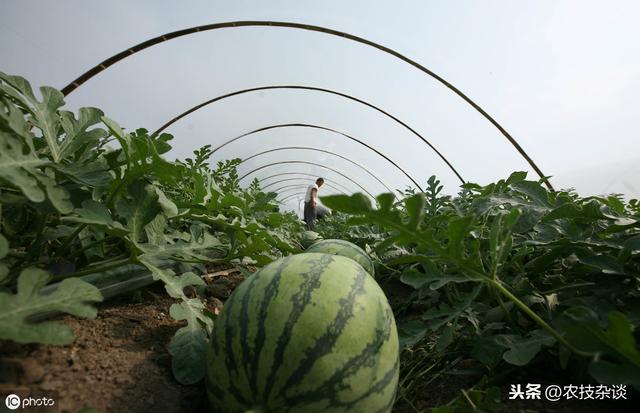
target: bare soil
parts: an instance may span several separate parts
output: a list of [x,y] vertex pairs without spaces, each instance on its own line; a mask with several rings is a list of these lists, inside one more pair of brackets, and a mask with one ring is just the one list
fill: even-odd
[[91,407],[100,412],[140,412],[152,410],[162,412],[205,411],[206,398],[203,386],[181,386],[172,378],[170,360],[166,347],[174,333],[182,325],[169,317],[169,307],[175,301],[157,295],[145,294],[141,303],[116,303],[103,306],[95,320],[87,320],[70,317],[64,317],[60,320],[72,328],[76,336],[75,343],[62,347],[38,345],[14,347],[5,345],[2,352],[1,370],[9,382],[0,384],[5,390],[13,391],[15,387],[25,388],[31,393],[51,394],[55,399],[61,412],[76,412],[85,407]]
[[[108,302],[100,306],[97,319],[89,320],[66,316],[55,320],[71,326],[77,339],[69,346],[21,345],[0,341],[0,396],[13,393],[23,396],[44,395],[55,399],[57,409],[31,410],[47,412],[74,413],[84,408],[93,408],[97,412],[131,413],[140,412],[201,412],[208,411],[204,385],[184,386],[174,380],[171,370],[171,361],[167,346],[175,332],[184,323],[174,321],[169,315],[169,308],[176,301],[168,298],[161,285],[155,285],[150,288],[119,301]],[[211,311],[220,311],[222,302],[244,278],[239,272],[217,271],[208,281],[206,304]],[[5,408],[3,399],[0,410]]]

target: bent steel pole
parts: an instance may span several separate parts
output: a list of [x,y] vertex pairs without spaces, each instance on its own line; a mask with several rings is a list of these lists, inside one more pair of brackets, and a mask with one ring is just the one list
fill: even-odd
[[340,172],[330,167],[317,163],[307,161],[293,160],[289,160],[287,161],[281,161],[267,164],[254,169],[248,172],[239,178],[239,181],[243,179],[249,175],[265,168],[277,165],[298,164],[306,164],[326,169],[331,171],[341,176],[355,184],[357,186],[373,199],[376,199],[372,194],[356,181]]
[[[295,187],[286,191],[283,191],[284,197],[280,199],[276,198],[276,201],[284,202],[286,200],[292,196],[290,195],[297,195],[301,196],[301,201],[304,201],[305,193],[304,191],[297,192],[293,192],[290,194],[286,194],[287,192],[296,191]],[[330,195],[341,195],[339,194],[325,194],[321,196]]]
[[[308,180],[307,180],[303,178],[291,178],[289,179],[284,179],[276,181],[265,186],[260,189],[265,192],[266,192],[266,188],[288,181],[298,181],[299,186],[300,185],[305,185],[300,181],[304,180],[307,181],[306,186],[307,188],[309,185]],[[346,192],[324,181],[323,185],[336,191],[338,191],[344,194],[346,194]]]
[[[314,178],[313,181],[319,177],[317,175],[301,172],[286,172],[280,173],[270,175],[266,177],[260,178],[258,181],[261,183],[268,179],[269,179],[281,176],[286,176],[297,175],[306,176]],[[347,192],[351,192],[351,190],[347,188],[343,185],[333,180],[331,184],[341,188]],[[306,179],[299,177],[297,178],[291,178],[294,179]]]
[[296,197],[301,197],[298,202],[300,202],[304,200],[304,193],[302,192],[298,193],[296,193],[288,196],[280,200],[276,200],[280,203],[283,204],[288,201],[291,200]]
[[360,164],[354,161],[349,158],[333,152],[326,150],[317,148],[309,147],[305,147],[294,146],[290,147],[284,147],[276,148],[264,151],[253,155],[246,158],[242,159],[239,165],[247,161],[257,157],[268,153],[281,151],[284,150],[305,150],[321,152],[329,154],[340,158],[354,165],[372,177],[389,191],[389,192],[394,193],[394,191],[374,174]]
[[181,113],[164,124],[151,135],[154,136],[160,133],[174,123],[186,116],[208,105],[230,97],[252,92],[266,90],[282,89],[305,90],[322,92],[339,96],[346,98],[364,105],[375,110],[398,123],[429,146],[445,163],[463,185],[465,181],[457,170],[452,164],[433,144],[414,129],[400,119],[375,105],[363,100],[347,94],[324,88],[299,85],[271,85],[269,86],[257,87],[236,91],[216,97],[201,103]]
[[[308,187],[307,185],[295,184],[290,184],[277,188],[276,188],[269,192],[281,193],[280,192],[280,191],[294,189],[307,189]],[[336,190],[332,188],[327,188],[332,191],[336,191]]]
[[[298,196],[304,197],[305,193],[306,192],[299,192],[291,195],[287,195],[287,196],[279,200],[277,200],[281,203],[283,203],[290,199],[295,197]],[[302,201],[303,199],[304,198],[300,199]],[[328,195],[332,195],[334,194],[330,194]]]
[[[324,177],[325,181],[324,185],[327,185],[327,182],[331,182],[330,186],[331,185],[335,186],[337,190],[341,190],[344,194],[352,194],[356,191],[340,183],[336,180],[334,176],[329,177],[325,175]],[[312,183],[320,176],[318,174],[314,174],[299,172],[284,172],[270,175],[263,178],[258,179],[259,183],[267,179],[281,176],[300,175],[307,176],[313,178]],[[356,182],[352,179],[346,178],[346,180],[353,184],[357,186]],[[343,179],[343,176],[338,176],[339,179]],[[305,179],[299,177],[293,179]],[[275,181],[276,183],[280,181]]]
[[395,57],[413,66],[442,84],[460,97],[496,127],[530,165],[549,189],[554,190],[548,179],[520,145],[500,124],[475,102],[465,94],[443,78],[419,63],[390,48],[364,38],[348,33],[319,26],[300,23],[277,21],[234,21],[201,25],[166,33],[147,40],[124,50],[106,59],[83,74],[62,89],[62,93],[66,96],[85,82],[109,67],[122,60],[149,47],[180,37],[200,32],[227,28],[250,27],[281,27],[318,32],[347,39],[372,47]]
[[[302,193],[306,194],[306,187],[302,186],[297,186],[293,185],[295,186],[284,187],[280,189],[282,190],[279,193],[278,191],[278,196],[280,196],[283,194],[292,191],[301,190],[305,191]],[[331,193],[328,195],[336,195],[336,193]]]
[[422,188],[411,175],[410,175],[402,168],[392,160],[381,152],[362,141],[352,136],[334,129],[318,125],[303,123],[289,123],[287,124],[280,124],[267,126],[248,132],[226,141],[211,151],[212,154],[224,147],[236,141],[255,134],[269,130],[281,128],[296,127],[303,127],[327,131],[343,136],[361,145],[366,147],[380,156],[402,173],[422,192],[424,192]]

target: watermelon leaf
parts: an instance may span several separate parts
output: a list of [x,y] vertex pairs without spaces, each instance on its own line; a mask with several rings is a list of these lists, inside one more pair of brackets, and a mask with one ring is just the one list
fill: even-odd
[[399,340],[400,344],[400,348],[408,348],[413,346],[422,340],[426,335],[429,330],[428,326],[424,323],[419,320],[410,320],[400,324],[398,327]]
[[365,211],[372,210],[371,202],[368,197],[361,193],[357,193],[350,196],[346,195],[332,195],[321,197],[322,203],[329,208],[334,210],[338,210],[346,213],[359,214]]
[[102,296],[97,288],[77,278],[70,278],[63,280],[59,287],[51,293],[46,295],[39,294],[39,290],[47,284],[51,277],[47,272],[34,268],[28,268],[22,271],[18,279],[18,293],[14,295],[0,291],[0,339],[8,339],[21,343],[39,343],[57,345],[65,345],[71,343],[74,339],[74,335],[70,328],[59,323],[50,322],[34,323],[28,321],[31,317],[54,311],[59,311],[81,317],[94,318],[98,311],[86,302],[102,302]]
[[168,350],[172,357],[172,370],[175,378],[182,384],[188,385],[198,383],[205,375],[207,345],[207,336],[206,332],[199,324],[197,318],[192,310],[195,307],[199,307],[204,308],[199,300],[191,300],[178,304],[173,304],[170,309],[170,315],[176,320],[187,320],[187,326],[180,328],[175,334],[169,343]]
[[2,90],[14,99],[21,103],[22,107],[31,113],[30,123],[40,129],[49,149],[52,158],[55,163],[59,162],[61,158],[61,152],[58,134],[60,126],[60,118],[57,112],[60,107],[64,105],[64,95],[59,91],[51,87],[44,86],[40,88],[43,100],[41,102],[36,98],[28,81],[20,76],[11,76],[0,72],[0,78],[6,85],[0,86]]
[[93,225],[113,234],[122,235],[128,234],[127,232],[120,222],[115,221],[112,217],[110,212],[104,204],[93,200],[86,200],[82,202],[82,208],[75,209],[73,213],[77,216],[70,216],[62,217],[62,221]]
[[0,180],[19,189],[30,201],[39,203],[49,199],[60,213],[69,213],[72,209],[72,205],[69,199],[69,195],[65,189],[57,184],[54,178],[46,173],[46,168],[52,166],[51,161],[40,157],[25,145],[21,139],[16,136],[0,130],[0,145],[2,149],[0,153]]
[[404,272],[400,277],[400,281],[416,289],[420,289],[421,288],[432,280],[427,274],[420,272],[414,268],[410,268]]
[[411,228],[417,229],[423,219],[425,208],[426,202],[424,194],[420,193],[405,199],[405,206],[407,214],[409,218],[408,226]]
[[633,386],[636,390],[640,390],[640,369],[628,364],[619,363],[615,363],[603,360],[593,360],[589,367],[589,372],[595,379],[604,384],[614,385],[618,385],[621,383],[625,383]]
[[508,346],[510,349],[503,354],[503,359],[509,363],[518,366],[523,366],[528,364],[541,350],[543,346],[550,346],[555,343],[555,339],[542,330],[534,330],[525,338],[515,336]]
[[60,157],[63,159],[71,155],[83,147],[91,146],[95,146],[99,140],[108,136],[108,134],[104,129],[94,128],[88,131],[88,128],[100,122],[103,115],[102,111],[96,108],[83,107],[79,109],[77,120],[73,113],[68,111],[60,111],[59,115],[61,125],[65,133],[65,135],[60,147]]

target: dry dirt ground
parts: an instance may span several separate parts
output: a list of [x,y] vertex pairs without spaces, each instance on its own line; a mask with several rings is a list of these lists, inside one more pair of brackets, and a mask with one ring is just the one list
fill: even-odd
[[[169,315],[169,308],[175,301],[167,297],[161,286],[155,285],[142,292],[129,297],[124,300],[108,302],[100,306],[97,319],[89,320],[66,316],[56,321],[70,325],[76,336],[75,343],[63,347],[39,345],[19,345],[0,341],[0,395],[15,393],[20,396],[47,395],[54,398],[58,409],[44,409],[31,411],[75,413],[85,408],[93,408],[97,412],[123,413],[128,412],[207,412],[207,403],[204,385],[184,386],[177,383],[172,377],[170,356],[167,351],[167,346],[174,333],[182,324],[173,320]],[[223,303],[215,296],[225,299],[233,289],[243,278],[240,273],[234,272],[217,278],[208,288],[212,295],[205,300],[210,310],[220,309]],[[3,399],[0,404],[0,411],[5,408]]]

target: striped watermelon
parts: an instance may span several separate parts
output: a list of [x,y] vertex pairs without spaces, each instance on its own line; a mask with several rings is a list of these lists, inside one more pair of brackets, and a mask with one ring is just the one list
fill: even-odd
[[306,231],[302,233],[301,239],[301,243],[304,249],[308,248],[313,244],[318,241],[322,240],[322,237],[317,232],[311,231]]
[[399,344],[393,313],[382,291],[372,277],[354,260],[329,254],[303,253],[283,258],[266,266],[246,280],[234,291],[216,321],[207,360],[207,390],[212,409],[217,412],[323,412],[390,412],[394,401],[399,369]]
[[325,240],[319,241],[309,247],[305,252],[314,252],[325,253],[343,256],[354,260],[364,267],[363,268],[373,276],[375,276],[375,270],[373,262],[367,253],[360,247],[348,241],[337,239],[329,239]]

